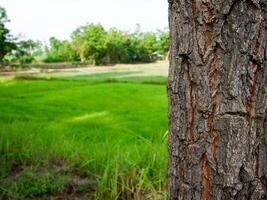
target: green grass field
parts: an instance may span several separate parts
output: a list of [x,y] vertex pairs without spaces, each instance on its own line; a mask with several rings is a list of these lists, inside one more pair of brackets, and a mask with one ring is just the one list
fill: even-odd
[[104,73],[67,76],[42,74],[33,76],[20,76],[13,79],[0,79],[0,199],[165,199],[165,185],[167,170],[167,147],[166,143],[167,117],[166,76],[137,76],[128,71],[123,72],[110,72]]

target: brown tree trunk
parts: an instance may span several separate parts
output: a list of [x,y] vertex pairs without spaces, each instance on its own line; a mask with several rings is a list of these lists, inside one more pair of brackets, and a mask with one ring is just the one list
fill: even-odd
[[267,199],[267,0],[169,0],[169,17],[171,40],[169,77],[168,84],[169,108],[169,160],[168,183],[168,199],[173,200],[205,200],[222,199],[229,200],[234,199],[251,200]]

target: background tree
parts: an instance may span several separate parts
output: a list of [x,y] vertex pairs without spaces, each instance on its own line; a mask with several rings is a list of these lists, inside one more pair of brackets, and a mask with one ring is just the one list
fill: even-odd
[[73,62],[78,61],[78,54],[73,48],[71,44],[68,40],[64,40],[62,41],[54,37],[51,37],[49,40],[49,47],[46,48],[46,55],[45,62]]
[[16,44],[16,49],[13,53],[13,60],[18,61],[21,63],[31,63],[34,59],[34,55],[36,51],[37,46],[38,48],[38,43],[33,41],[34,40],[24,40],[26,41],[21,41]]
[[130,33],[113,28],[108,31],[107,32],[101,24],[87,24],[76,29],[71,35],[71,40],[61,40],[54,37],[50,37],[48,45],[44,45],[39,41],[28,40],[14,39],[10,36],[9,31],[5,26],[7,19],[6,11],[0,7],[0,61],[4,60],[13,63],[18,63],[22,64],[34,62],[44,62],[48,63],[61,62],[66,62],[75,63],[79,62],[91,64],[125,63],[144,62],[152,62],[167,54],[169,43],[168,31],[162,31],[145,33],[141,32],[141,28],[138,24],[135,33]]
[[151,32],[149,33],[144,33],[138,38],[139,40],[139,42],[137,46],[138,58],[141,60],[139,61],[151,62],[149,61],[153,61],[157,60],[153,57],[153,54],[157,52],[159,45],[158,47],[158,42],[157,38],[156,33]]
[[169,199],[192,199],[196,200],[203,199],[207,200],[214,199],[247,199],[258,200],[267,198],[267,50],[267,0],[249,1],[242,0],[236,1],[201,1],[169,0],[169,12],[171,44],[170,70],[168,84],[169,108],[169,157],[168,190]]
[[156,33],[150,32],[146,33],[144,33],[143,38],[143,42],[146,49],[148,53],[148,54],[152,54],[156,52],[159,48],[159,45]]
[[127,63],[131,61],[131,57],[129,49],[129,38],[128,34],[121,31],[115,28],[113,28],[109,30],[106,40],[107,48],[107,52],[108,62],[111,63]]
[[5,9],[0,6],[0,62],[1,62],[6,54],[10,52],[15,48],[15,44],[13,43],[10,35],[10,31],[6,28],[5,23],[8,22],[7,15]]
[[72,34],[73,43],[73,47],[78,53],[79,51],[81,61],[83,62],[87,61],[88,62],[92,62],[93,64],[97,64],[103,62],[103,58],[105,57],[106,53],[106,39],[107,33],[103,27],[102,25],[98,24],[97,25],[93,24],[88,24],[88,25],[80,27]]
[[165,59],[168,55],[169,49],[169,39],[170,41],[169,34],[170,36],[169,31],[158,31],[157,36],[158,34],[158,50],[157,50],[161,55],[165,56]]

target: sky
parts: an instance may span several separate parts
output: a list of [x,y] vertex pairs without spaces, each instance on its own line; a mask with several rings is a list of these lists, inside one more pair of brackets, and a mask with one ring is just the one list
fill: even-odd
[[114,27],[127,31],[134,31],[136,28],[136,24],[140,24],[142,31],[154,31],[158,29],[163,29],[168,27],[168,0],[0,0],[0,5],[6,9],[8,17],[10,21],[7,26],[15,36],[22,34],[22,37],[26,39],[30,38],[36,40],[47,41],[50,37],[54,36],[60,39],[68,39],[71,32],[75,30],[78,27],[87,23],[100,23],[107,29]]

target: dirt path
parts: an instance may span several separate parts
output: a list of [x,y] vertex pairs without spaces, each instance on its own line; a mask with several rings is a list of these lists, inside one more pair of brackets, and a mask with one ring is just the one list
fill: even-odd
[[12,72],[0,72],[0,79],[7,78],[11,78],[18,75],[44,74],[48,74],[62,76],[72,76],[84,74],[95,74],[99,73],[118,72],[130,72],[138,74],[144,76],[167,76],[168,70],[168,62],[164,61],[161,61],[156,63],[142,64],[119,64],[112,66],[108,66],[86,67],[77,67],[73,68],[55,69],[51,69],[33,68],[29,70]]

